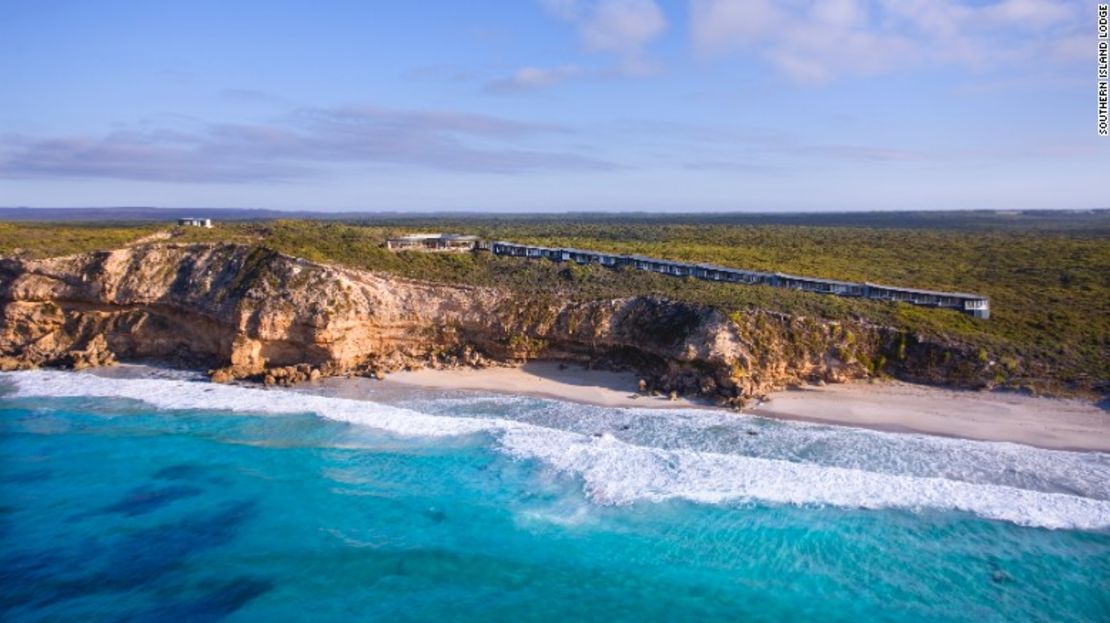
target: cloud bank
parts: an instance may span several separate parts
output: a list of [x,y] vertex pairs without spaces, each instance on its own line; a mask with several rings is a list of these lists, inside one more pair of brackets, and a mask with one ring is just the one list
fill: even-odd
[[1083,5],[1082,0],[1002,0],[988,4],[953,0],[817,0],[781,3],[771,0],[690,0],[690,32],[693,45],[702,55],[710,57],[741,53],[755,54],[788,77],[800,83],[822,83],[844,76],[877,74],[925,64],[951,64],[981,70],[1032,60],[1071,61],[1084,52]]
[[114,131],[102,136],[31,137],[19,135],[4,136],[0,152],[0,177],[13,178],[56,177],[91,177],[159,181],[204,182],[248,182],[286,180],[314,175],[323,164],[406,166],[465,173],[518,174],[540,171],[573,171],[613,169],[613,163],[565,151],[527,147],[530,143],[570,132],[566,128],[552,124],[522,122],[500,117],[450,112],[393,110],[369,107],[299,109],[280,122],[272,124],[210,123],[186,130],[168,129]]
[[[931,65],[954,65],[981,72],[1023,62],[1070,62],[1089,54],[1084,0],[757,0],[688,0],[689,43],[702,59],[746,54],[760,59],[791,80],[803,84],[821,84],[846,76],[867,76]],[[570,63],[553,66],[526,66],[486,84],[487,91],[504,93],[541,89],[576,80],[594,80],[655,73],[659,65],[648,58],[646,49],[666,32],[669,21],[655,0],[538,0],[548,14],[576,29],[582,51],[616,56],[616,61],[597,70]]]

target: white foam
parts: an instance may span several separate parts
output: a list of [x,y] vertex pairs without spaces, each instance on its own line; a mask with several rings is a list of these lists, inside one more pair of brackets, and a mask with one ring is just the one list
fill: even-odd
[[[165,379],[107,379],[92,375],[53,371],[33,371],[2,375],[14,384],[16,396],[129,398],[142,401],[158,408],[265,413],[314,413],[322,417],[363,425],[403,436],[442,437],[484,433],[494,433],[503,451],[516,459],[537,460],[557,471],[580,477],[591,500],[601,504],[618,504],[679,498],[712,504],[751,500],[798,505],[827,505],[868,509],[889,508],[954,510],[1028,526],[1074,529],[1102,529],[1110,527],[1110,501],[1079,495],[1032,490],[1009,485],[861,469],[794,460],[630,443],[610,434],[597,436],[500,417],[460,417],[436,415],[364,401],[317,396],[301,393]],[[1060,458],[1078,453],[1053,453]]]
[[1066,493],[1110,501],[1110,454],[1048,450],[1007,442],[988,442],[910,433],[893,433],[853,427],[777,420],[705,409],[657,410],[640,408],[614,409],[547,400],[518,399],[515,405],[490,402],[479,396],[465,402],[457,400],[423,399],[414,405],[422,412],[448,415],[465,414],[512,413],[512,419],[546,427],[585,433],[615,434],[620,440],[639,446],[774,459],[893,474],[1004,485],[1053,493]]
[[164,410],[203,410],[266,414],[312,413],[329,419],[365,425],[402,435],[439,437],[463,435],[492,430],[488,423],[464,418],[445,418],[366,401],[325,397],[290,391],[261,389],[176,379],[109,379],[98,375],[47,370],[16,373],[5,373],[4,377],[15,382],[16,396],[83,397],[121,398],[138,400]]
[[713,505],[742,499],[802,505],[811,504],[861,508],[929,508],[972,512],[982,517],[1047,528],[1099,529],[1110,526],[1110,502],[1071,495],[1027,490],[1007,486],[882,473],[781,460],[688,451],[669,451],[626,444],[613,439],[539,435],[523,430],[509,430],[502,438],[505,448],[516,457],[542,460],[556,469],[581,476],[589,496],[600,503],[625,504],[640,500],[659,501],[677,497]]

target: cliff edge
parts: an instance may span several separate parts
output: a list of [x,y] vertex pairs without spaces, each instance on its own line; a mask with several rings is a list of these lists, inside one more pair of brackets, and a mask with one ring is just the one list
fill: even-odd
[[261,247],[230,244],[152,244],[103,252],[39,260],[0,258],[0,369],[44,366],[81,368],[128,360],[156,359],[173,365],[211,368],[213,380],[248,379],[284,384],[326,376],[351,374],[377,376],[403,368],[495,365],[537,359],[574,361],[600,367],[637,370],[645,379],[646,389],[705,397],[740,407],[745,400],[791,384],[833,382],[887,375],[911,381],[966,387],[988,387],[993,374],[988,356],[965,347],[861,322],[832,322],[757,310],[728,314],[716,309],[653,297],[582,301],[556,294],[527,294],[505,289],[418,281],[305,261]]

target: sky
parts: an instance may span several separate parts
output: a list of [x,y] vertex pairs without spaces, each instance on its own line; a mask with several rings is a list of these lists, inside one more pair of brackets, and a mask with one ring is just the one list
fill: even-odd
[[1084,209],[1109,207],[1110,141],[1096,133],[1096,3],[1083,0],[648,0],[166,1],[0,0],[0,206],[117,206],[226,207],[345,211],[800,211],[932,209]]

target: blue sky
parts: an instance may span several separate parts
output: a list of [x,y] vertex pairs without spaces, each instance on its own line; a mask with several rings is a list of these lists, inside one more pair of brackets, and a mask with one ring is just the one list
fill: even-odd
[[626,210],[707,211],[1066,208],[1105,207],[1110,143],[1095,133],[1095,3],[1082,0],[552,0],[356,2],[211,1],[165,2],[3,0],[0,14],[0,205],[59,206],[157,205],[377,211],[479,210],[498,211]]

